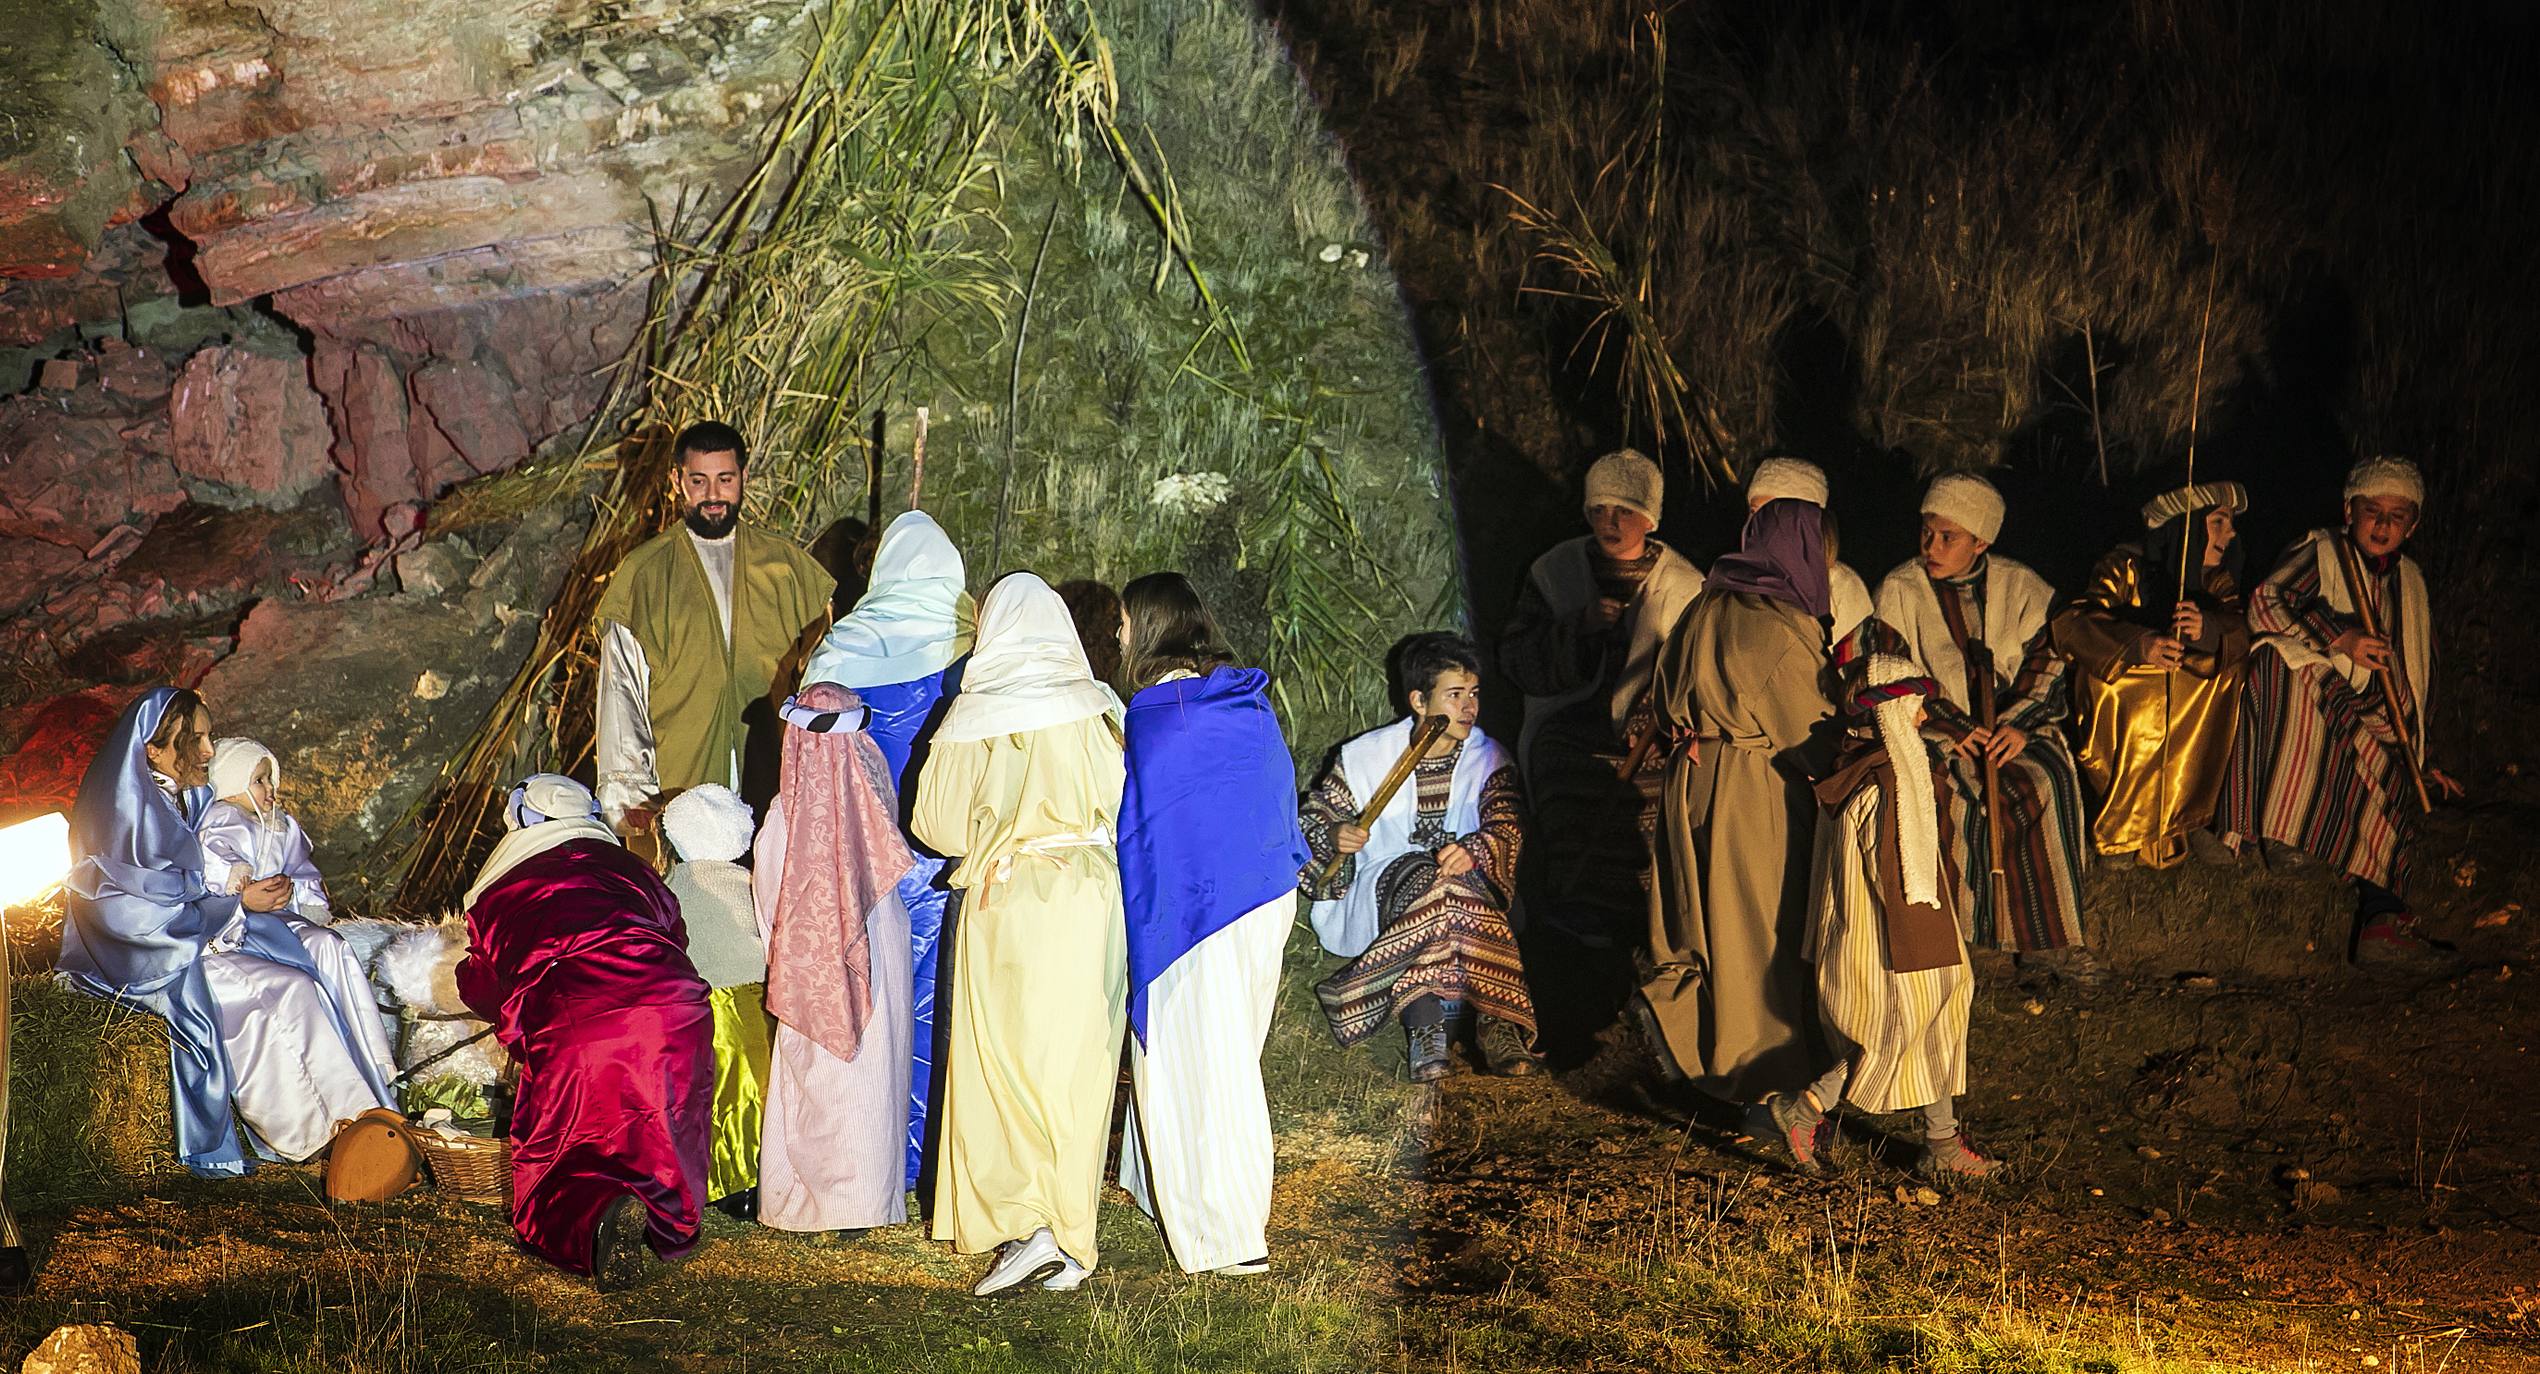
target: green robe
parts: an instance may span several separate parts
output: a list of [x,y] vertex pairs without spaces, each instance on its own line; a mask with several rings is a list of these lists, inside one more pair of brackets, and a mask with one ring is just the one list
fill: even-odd
[[615,571],[596,611],[600,621],[624,624],[645,653],[658,785],[664,794],[705,782],[730,783],[730,761],[742,751],[744,709],[768,692],[780,662],[810,625],[828,623],[834,579],[816,560],[784,539],[745,523],[736,527],[732,581],[731,636],[727,645],[711,582],[685,527],[675,527],[640,546]]

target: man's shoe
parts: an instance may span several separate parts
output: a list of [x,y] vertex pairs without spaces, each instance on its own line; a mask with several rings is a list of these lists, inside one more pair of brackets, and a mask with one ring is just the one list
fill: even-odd
[[1821,1130],[1830,1122],[1826,1115],[1813,1106],[1803,1093],[1774,1093],[1767,1096],[1764,1104],[1773,1122],[1776,1139],[1790,1155],[1795,1166],[1802,1170],[1813,1170],[1818,1166]]
[[1217,1267],[1209,1272],[1219,1276],[1230,1277],[1248,1277],[1266,1274],[1270,1268],[1270,1262],[1267,1256],[1255,1259]]
[[1518,1024],[1496,1017],[1482,1016],[1477,1029],[1476,1043],[1488,1071],[1498,1076],[1530,1076],[1542,1071],[1541,1061],[1531,1048],[1528,1032]]
[[2240,856],[2218,835],[2206,828],[2187,831],[2187,846],[2190,857],[2199,864],[2214,866],[2232,866],[2239,862]]
[[1000,1251],[998,1259],[974,1289],[974,1296],[986,1296],[1013,1288],[1028,1281],[1048,1278],[1061,1272],[1069,1261],[1048,1228],[1041,1228],[1024,1240],[1007,1243]]
[[1406,1034],[1409,1043],[1412,1080],[1416,1083],[1430,1083],[1449,1077],[1454,1071],[1450,1050],[1450,1031],[1447,1022],[1440,1021],[1421,1026],[1405,1026]]
[[2416,931],[2414,919],[2396,919],[2372,923],[2356,934],[2354,961],[2360,967],[2386,972],[2434,976],[2450,973],[2460,967],[2459,955],[2444,945],[2424,938]]
[[2318,861],[2306,851],[2298,847],[2272,840],[2264,840],[2259,843],[2263,863],[2269,870],[2298,871],[2317,866]]
[[2022,952],[2015,957],[2021,987],[2036,987],[2048,981],[2060,981],[2081,989],[2094,989],[2105,985],[2110,979],[2110,972],[2091,950],[2083,946],[2071,946],[2056,950]]
[[1061,1251],[1061,1267],[1058,1272],[1042,1280],[1041,1285],[1046,1291],[1072,1291],[1080,1287],[1090,1275],[1091,1269],[1079,1263]]
[[1926,1148],[1917,1168],[1924,1176],[1939,1179],[1979,1180],[1992,1176],[2000,1167],[1999,1163],[1977,1152],[1961,1132],[1944,1138],[1925,1140]]
[[759,1191],[753,1186],[727,1195],[711,1204],[720,1211],[736,1220],[748,1222],[757,1220],[759,1206]]
[[645,1217],[641,1204],[631,1194],[621,1196],[607,1208],[595,1229],[593,1255],[593,1281],[599,1292],[612,1293],[625,1290],[641,1280],[645,1272],[648,1247],[644,1238]]

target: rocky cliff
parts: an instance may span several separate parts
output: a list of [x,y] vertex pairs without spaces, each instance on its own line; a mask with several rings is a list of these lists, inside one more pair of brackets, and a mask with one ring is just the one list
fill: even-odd
[[25,654],[70,653],[118,623],[101,588],[157,521],[184,506],[341,509],[343,547],[403,534],[417,505],[467,477],[508,468],[591,416],[646,309],[651,236],[684,206],[718,203],[760,155],[764,123],[799,75],[806,0],[643,0],[630,4],[408,0],[0,0],[0,226],[0,615],[15,615],[10,646]]

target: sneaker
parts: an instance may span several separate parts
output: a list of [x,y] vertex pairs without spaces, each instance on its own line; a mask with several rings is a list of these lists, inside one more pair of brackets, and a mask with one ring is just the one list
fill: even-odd
[[1455,1071],[1450,1052],[1450,1030],[1446,1022],[1439,1021],[1422,1026],[1405,1026],[1411,1060],[1411,1078],[1416,1083],[1431,1083],[1448,1077]]
[[1924,1153],[1917,1166],[1918,1172],[1929,1178],[1974,1180],[1988,1178],[2001,1167],[1998,1162],[1980,1154],[1970,1145],[1963,1131],[1944,1138],[1926,1140]]
[[1026,1239],[1006,1243],[1000,1250],[996,1262],[973,1290],[975,1296],[984,1297],[1016,1287],[1028,1281],[1045,1279],[1062,1273],[1069,1261],[1048,1228],[1040,1228]]
[[645,1275],[644,1211],[634,1195],[622,1195],[606,1209],[594,1232],[592,1272],[595,1287],[602,1293],[613,1293],[631,1287]]
[[1265,1274],[1270,1270],[1270,1262],[1267,1255],[1259,1258],[1217,1267],[1209,1272],[1219,1276],[1230,1277],[1247,1277]]
[[2458,955],[2440,943],[2429,940],[2417,933],[2413,917],[2374,922],[2357,933],[2354,949],[2354,962],[2359,966],[2380,971],[2425,974],[2446,974],[2459,966]]
[[1529,1076],[1541,1072],[1541,1062],[1529,1044],[1529,1033],[1518,1024],[1497,1017],[1483,1016],[1480,1020],[1476,1035],[1476,1042],[1488,1071],[1499,1076]]
[[1080,1287],[1090,1275],[1092,1269],[1079,1263],[1062,1251],[1060,1271],[1042,1280],[1040,1286],[1049,1291],[1073,1291]]
[[1774,1093],[1767,1096],[1764,1104],[1773,1122],[1776,1138],[1789,1154],[1797,1168],[1808,1170],[1816,1168],[1819,1160],[1819,1146],[1831,1121],[1809,1101],[1803,1093]]

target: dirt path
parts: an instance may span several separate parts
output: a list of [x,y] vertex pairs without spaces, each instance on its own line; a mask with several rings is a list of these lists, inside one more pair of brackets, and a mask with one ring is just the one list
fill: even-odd
[[2344,895],[2324,874],[2260,869],[2105,870],[2091,880],[2092,926],[2123,976],[2091,993],[2018,987],[2005,968],[1984,968],[1972,1029],[1973,1067],[1961,1117],[2010,1170],[1991,1187],[1916,1194],[1912,1120],[1847,1118],[1837,1177],[1802,1177],[1750,1133],[1763,1123],[1652,1081],[1632,1031],[1609,1027],[1585,1062],[1549,1081],[1455,1080],[1425,1117],[1426,1173],[1406,1332],[1413,1351],[1480,1367],[1877,1367],[1891,1362],[2096,1368],[2160,1365],[2474,1370],[2540,1368],[2540,1069],[2522,983],[2540,955],[2540,919],[2513,904],[2539,888],[2520,837],[2540,812],[2530,789],[2503,776],[2484,808],[2437,818],[2416,887],[2430,925],[2459,942],[2469,965],[2455,978],[2389,980],[2343,967]]

